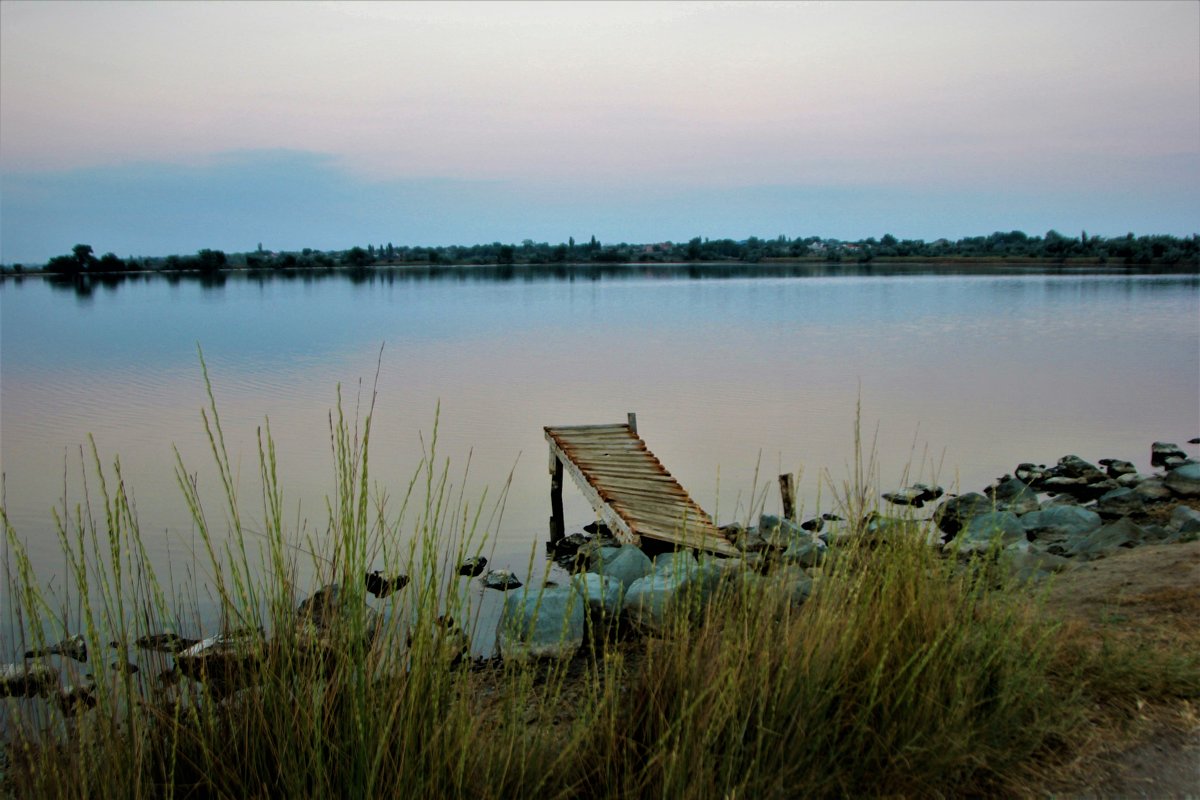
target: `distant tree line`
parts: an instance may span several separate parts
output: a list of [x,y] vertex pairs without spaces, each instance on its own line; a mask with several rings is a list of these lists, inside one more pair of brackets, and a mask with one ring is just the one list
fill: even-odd
[[[1200,266],[1200,234],[1183,237],[1156,235],[1110,237],[1090,236],[1085,231],[1073,238],[1051,230],[1041,237],[1015,231],[952,240],[899,239],[891,234],[854,241],[808,237],[748,238],[744,240],[693,238],[686,242],[601,244],[593,235],[587,243],[568,242],[553,244],[525,239],[520,245],[497,242],[464,246],[397,246],[392,243],[351,247],[343,251],[303,250],[276,252],[261,249],[227,256],[223,251],[206,249],[187,256],[121,258],[110,252],[96,258],[90,244],[76,244],[69,255],[55,256],[40,270],[65,276],[140,271],[213,273],[228,268],[258,270],[366,269],[372,267],[414,265],[523,265],[648,263],[812,261],[817,262],[975,261],[1062,264],[1066,263],[1150,267]],[[13,265],[12,271],[23,272],[23,265]]]

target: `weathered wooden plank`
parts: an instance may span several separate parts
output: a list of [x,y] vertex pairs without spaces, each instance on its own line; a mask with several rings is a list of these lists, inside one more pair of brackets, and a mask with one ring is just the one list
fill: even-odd
[[549,431],[573,433],[598,432],[613,431],[629,432],[629,426],[625,423],[610,423],[606,424],[575,425],[555,426],[546,426],[545,430]]
[[700,516],[690,509],[685,513],[672,509],[657,510],[645,507],[637,508],[628,506],[618,502],[611,505],[628,519],[644,522],[655,522],[677,529],[681,528],[712,529],[713,525],[706,515]]

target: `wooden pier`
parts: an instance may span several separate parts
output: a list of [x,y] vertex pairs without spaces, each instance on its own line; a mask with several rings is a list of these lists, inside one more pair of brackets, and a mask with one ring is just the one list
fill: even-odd
[[626,424],[563,426],[545,427],[545,435],[549,445],[549,465],[551,476],[551,542],[558,541],[564,534],[562,490],[564,472],[571,476],[598,516],[620,541],[637,544],[643,537],[724,555],[737,555],[738,551],[718,530],[709,516],[688,494],[638,436],[635,415],[629,414]]

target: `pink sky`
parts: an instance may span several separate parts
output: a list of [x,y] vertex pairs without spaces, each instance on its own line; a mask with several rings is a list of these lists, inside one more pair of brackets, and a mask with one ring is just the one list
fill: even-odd
[[586,3],[479,4],[3,2],[0,6],[0,175],[38,174],[145,162],[199,167],[230,151],[285,150],[326,155],[353,180],[446,179],[579,187],[586,192],[633,185],[663,188],[793,186],[1033,193],[1069,189],[1088,192],[1162,192],[1194,220],[1200,171],[1200,3]]

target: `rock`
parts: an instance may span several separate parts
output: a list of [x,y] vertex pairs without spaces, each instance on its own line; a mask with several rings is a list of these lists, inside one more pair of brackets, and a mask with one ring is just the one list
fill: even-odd
[[59,707],[64,716],[72,716],[83,713],[95,707],[97,702],[93,685],[78,686],[68,685],[59,691],[56,698]]
[[1093,511],[1076,505],[1061,505],[1047,508],[1021,516],[1020,521],[1027,537],[1032,540],[1064,541],[1068,539],[1082,537],[1100,528],[1102,524],[1101,517]]
[[801,523],[800,527],[803,530],[815,533],[820,532],[824,526],[826,520],[822,517],[818,516],[807,520]]
[[522,583],[512,571],[503,569],[498,570],[492,570],[487,573],[483,581],[485,588],[507,591],[521,587]]
[[600,549],[594,563],[589,565],[590,571],[601,574],[618,582],[626,589],[635,581],[654,572],[654,565],[640,548],[634,545],[622,545],[617,547],[606,547]]
[[1115,479],[1119,487],[1124,488],[1133,488],[1148,479],[1148,477],[1136,472],[1119,475]]
[[383,575],[380,570],[375,570],[365,575],[365,588],[369,593],[378,598],[384,598],[392,593],[401,589],[409,583],[409,577],[401,573],[391,577]]
[[[438,666],[444,665],[453,669],[470,657],[470,639],[451,615],[439,615],[429,624],[420,624],[408,633],[406,640],[410,653],[414,648],[414,643],[424,634],[424,644]],[[423,645],[417,644],[417,650]]]
[[578,594],[573,585],[537,591],[530,587],[506,596],[497,631],[497,645],[503,659],[509,662],[520,663],[543,658],[567,659],[573,655],[582,643],[585,630],[585,609],[588,603]]
[[460,565],[458,571],[459,576],[477,577],[482,574],[488,563],[488,558],[481,556],[465,558]]
[[993,500],[997,510],[1007,510],[1019,516],[1028,513],[1039,510],[1040,504],[1037,498],[1037,493],[1021,480],[1007,475],[985,490],[985,494]]
[[944,496],[944,489],[940,486],[921,483],[916,483],[911,488],[921,490],[924,502],[930,502]]
[[297,645],[314,647],[326,652],[343,650],[352,635],[361,634],[362,645],[370,647],[379,628],[381,618],[378,612],[361,601],[357,602],[337,584],[328,584],[299,604],[297,611]]
[[1162,480],[1155,478],[1148,478],[1137,484],[1133,489],[1138,496],[1145,502],[1158,502],[1171,499],[1174,495]]
[[219,689],[231,689],[243,684],[251,678],[257,664],[263,656],[265,641],[261,630],[241,630],[206,638],[175,656],[176,666],[183,675],[193,679],[208,683]]
[[46,696],[58,686],[59,676],[58,670],[44,663],[36,662],[32,663],[14,663],[0,665],[0,697],[23,697]]
[[1105,471],[1109,477],[1116,479],[1124,475],[1133,474],[1137,473],[1136,467],[1130,462],[1117,459],[1100,459],[1099,464],[1105,467]]
[[587,608],[594,618],[612,617],[619,614],[626,587],[620,580],[612,576],[588,572],[572,575],[571,586],[586,604]]
[[1122,488],[1117,488],[1106,493],[1097,500],[1095,506],[1095,511],[1104,518],[1111,519],[1141,512],[1144,508],[1144,501],[1136,489]]
[[1016,515],[1009,511],[991,511],[974,516],[956,538],[946,545],[947,549],[956,550],[961,556],[988,551],[995,546],[1003,547],[1025,539],[1025,529]]
[[175,654],[194,646],[199,640],[186,638],[174,633],[167,632],[139,637],[134,643],[137,648],[147,650]]
[[110,666],[113,671],[119,674],[126,674],[130,675],[138,673],[140,669],[136,664],[126,661],[113,661]]
[[1114,552],[1121,547],[1129,547],[1141,543],[1145,538],[1145,532],[1127,517],[1123,517],[1085,536],[1074,541],[1067,553],[1085,560],[1092,560],[1104,557]]
[[86,641],[80,633],[52,645],[26,651],[23,657],[31,658],[55,655],[61,655],[83,663],[87,663],[88,655]]
[[1170,518],[1169,525],[1170,529],[1183,533],[1200,532],[1200,511],[1186,506],[1180,505],[1175,508]]
[[802,528],[796,523],[790,520],[773,515],[762,514],[760,518],[759,524],[756,530],[758,536],[765,541],[770,548],[785,549],[793,538],[798,535],[806,535]]
[[1151,449],[1151,465],[1155,467],[1165,466],[1167,460],[1173,458],[1186,459],[1186,454],[1177,444],[1162,442],[1153,442]]
[[923,508],[926,498],[925,490],[914,487],[907,487],[898,491],[883,493],[881,498],[894,505],[911,506],[915,508]]
[[1090,481],[1086,478],[1054,476],[1043,481],[1040,486],[1040,490],[1051,493],[1067,494],[1078,500],[1085,501],[1093,500],[1107,492],[1120,487],[1115,480],[1108,478],[1102,473],[1096,473],[1102,477]]
[[948,499],[938,506],[934,514],[934,521],[941,530],[951,536],[956,534],[976,515],[993,511],[994,507],[993,502],[982,494],[972,492]]
[[1173,492],[1184,497],[1193,497],[1200,496],[1200,462],[1188,461],[1176,467],[1167,473],[1163,483]]
[[589,542],[589,538],[582,533],[573,533],[552,544],[552,555],[555,562],[569,570],[574,567],[576,555],[581,547]]
[[758,553],[769,549],[769,543],[759,533],[756,528],[746,529],[739,525],[734,533],[727,537],[732,544],[740,551],[744,553]]
[[816,537],[810,535],[808,538],[798,538],[792,541],[782,555],[781,559],[786,562],[796,564],[805,568],[814,567],[822,563],[826,554],[827,547],[826,543]]
[[785,579],[782,584],[781,589],[789,604],[795,607],[802,605],[812,594],[814,583],[813,578],[805,574],[799,574]]
[[1200,437],[1195,437],[1188,440],[1189,445],[1190,444],[1200,444]]
[[1040,489],[1040,483],[1050,476],[1044,465],[1036,465],[1026,462],[1018,465],[1014,472],[1014,476],[1026,484],[1036,489]]
[[1096,482],[1108,477],[1094,465],[1075,455],[1068,455],[1059,459],[1057,465],[1049,471],[1054,476],[1081,479],[1087,482]]
[[614,538],[612,533],[608,526],[603,522],[599,521],[594,521],[584,526],[583,530],[587,533],[603,538]]
[[664,632],[672,614],[685,609],[702,606],[720,581],[721,570],[711,562],[702,565],[688,552],[664,554],[655,559],[655,572],[636,581],[626,590],[622,611],[634,625],[649,633],[660,634]]

